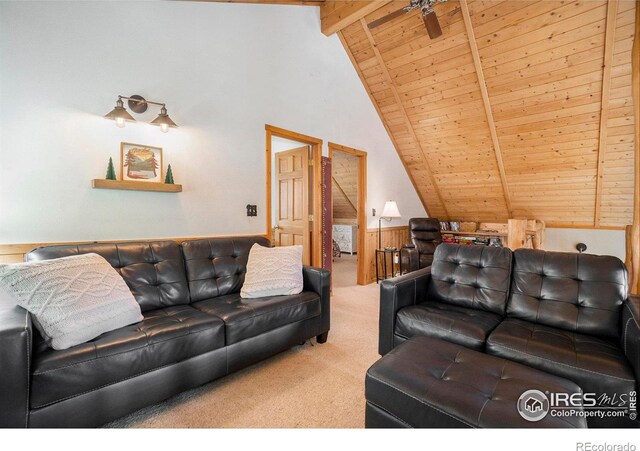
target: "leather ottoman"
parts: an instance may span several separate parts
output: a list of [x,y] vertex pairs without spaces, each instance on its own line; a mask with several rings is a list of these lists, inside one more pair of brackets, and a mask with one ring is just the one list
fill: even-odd
[[[470,427],[474,428],[529,427],[556,428],[587,428],[585,417],[577,413],[570,416],[556,416],[544,413],[548,408],[539,397],[545,393],[581,393],[581,389],[573,382],[505,359],[488,355],[448,342],[426,336],[416,336],[397,347],[374,364],[367,372],[365,383],[366,409],[366,428],[393,427],[437,428]],[[527,390],[539,390],[539,395],[521,397]],[[530,420],[525,419],[518,410],[518,403]]]

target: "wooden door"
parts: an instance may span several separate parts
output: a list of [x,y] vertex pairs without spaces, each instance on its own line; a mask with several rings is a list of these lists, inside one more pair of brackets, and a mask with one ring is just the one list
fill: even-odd
[[277,187],[276,223],[274,236],[276,246],[303,245],[303,264],[309,265],[311,260],[310,245],[309,200],[309,147],[302,147],[275,154],[275,175]]

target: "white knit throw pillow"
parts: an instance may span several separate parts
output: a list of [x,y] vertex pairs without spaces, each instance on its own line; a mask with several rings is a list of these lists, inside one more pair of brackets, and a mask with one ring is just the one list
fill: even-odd
[[299,245],[282,247],[269,248],[254,244],[249,253],[245,280],[240,293],[242,298],[258,298],[267,296],[299,294],[303,290],[302,259],[303,247]]
[[90,340],[104,333],[143,320],[140,307],[123,279],[104,258],[94,253],[86,254],[55,259],[17,264],[0,265],[0,285],[15,299],[16,303],[30,312],[34,318],[34,324],[53,349],[65,349]]

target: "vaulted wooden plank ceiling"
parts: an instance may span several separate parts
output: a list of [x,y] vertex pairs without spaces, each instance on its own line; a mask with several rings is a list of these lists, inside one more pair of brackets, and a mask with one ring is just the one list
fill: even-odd
[[336,219],[345,219],[356,220],[357,218],[358,158],[356,155],[345,153],[347,152],[334,151],[332,157],[332,171],[333,181],[332,187],[333,207],[333,217]]
[[444,34],[433,40],[428,37],[418,10],[370,30],[367,24],[407,5],[406,1],[378,2],[373,13],[362,5],[376,2],[326,2],[321,8],[324,32],[329,35],[340,11],[341,39],[396,148],[429,214],[437,218],[479,221],[503,221],[510,217],[538,218],[557,226],[621,227],[632,222],[633,208],[634,124],[631,85],[631,52],[635,23],[635,0],[544,1],[454,0],[434,6]]

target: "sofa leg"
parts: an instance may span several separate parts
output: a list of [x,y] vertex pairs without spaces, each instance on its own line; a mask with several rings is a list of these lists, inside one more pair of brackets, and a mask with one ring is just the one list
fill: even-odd
[[326,342],[328,338],[328,334],[329,332],[327,331],[320,335],[317,335],[316,337],[317,343],[319,343],[321,344]]

